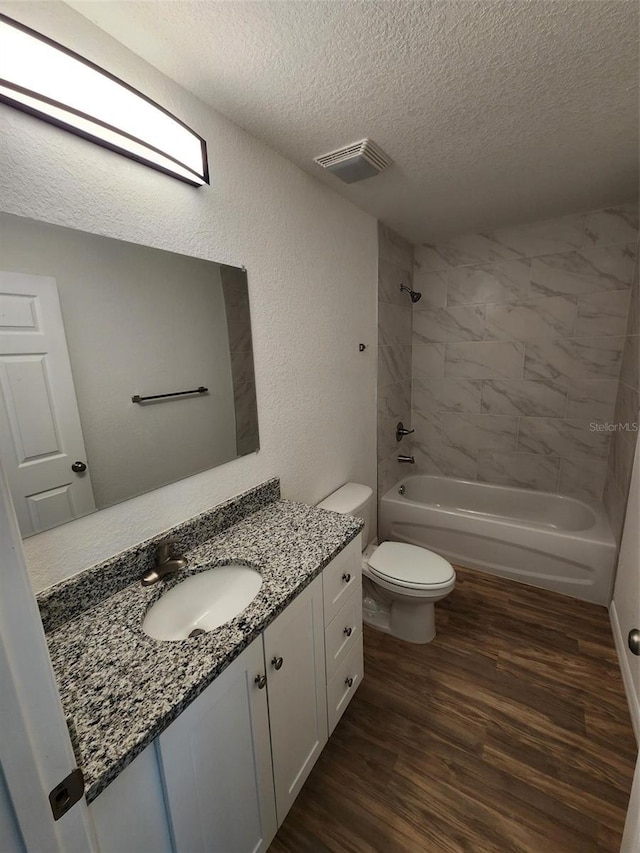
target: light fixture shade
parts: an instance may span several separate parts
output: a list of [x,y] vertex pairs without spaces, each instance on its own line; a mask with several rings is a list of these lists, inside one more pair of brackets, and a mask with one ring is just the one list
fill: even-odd
[[195,186],[209,183],[206,142],[186,125],[166,110],[121,80],[67,48],[0,13],[0,101],[8,104]]

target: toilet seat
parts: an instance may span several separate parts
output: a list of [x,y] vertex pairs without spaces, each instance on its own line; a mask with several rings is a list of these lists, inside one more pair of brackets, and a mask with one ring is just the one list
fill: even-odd
[[368,566],[373,576],[395,586],[415,590],[439,590],[450,586],[455,580],[455,573],[450,563],[440,556],[424,548],[405,543],[387,541],[381,544],[368,559]]

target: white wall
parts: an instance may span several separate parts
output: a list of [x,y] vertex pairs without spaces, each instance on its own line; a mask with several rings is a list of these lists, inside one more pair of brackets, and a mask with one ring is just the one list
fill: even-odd
[[613,632],[630,708],[636,739],[640,746],[640,659],[631,652],[628,646],[628,635],[630,630],[640,627],[640,443],[637,443],[622,538],[619,554],[616,579],[610,612]]
[[[194,189],[5,106],[0,106],[0,171],[5,182],[0,203],[4,211],[247,268],[252,315],[261,451],[25,541],[25,549],[34,589],[43,588],[272,476],[281,476],[283,496],[313,503],[348,479],[375,486],[375,411],[377,244],[376,221],[198,101],[62,3],[0,3],[0,10],[79,52],[131,83],[180,117],[208,140],[212,186]],[[364,353],[358,353],[358,342],[369,344]]]
[[[0,213],[1,266],[6,270],[52,276],[56,279],[95,502],[99,509],[236,458],[236,429],[230,352],[220,270],[218,264]],[[150,395],[190,389],[201,385],[210,389],[207,395],[144,405],[132,404],[132,394]]]

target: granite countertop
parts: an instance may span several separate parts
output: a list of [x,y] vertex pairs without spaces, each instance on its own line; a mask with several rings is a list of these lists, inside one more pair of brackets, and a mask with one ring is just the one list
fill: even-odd
[[[189,566],[169,580],[146,588],[136,581],[47,633],[49,650],[79,763],[84,775],[87,799],[89,803],[215,679],[361,530],[363,521],[290,501],[277,500],[188,552]],[[233,562],[245,563],[261,571],[263,584],[254,601],[232,621],[214,631],[181,641],[156,641],[142,632],[141,625],[147,610],[165,591],[185,577],[200,570]]]

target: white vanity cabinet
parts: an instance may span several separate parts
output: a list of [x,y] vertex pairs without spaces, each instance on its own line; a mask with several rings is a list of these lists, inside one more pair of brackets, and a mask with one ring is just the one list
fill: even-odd
[[276,619],[264,632],[264,643],[276,807],[279,826],[284,819],[328,739],[324,642],[323,596],[322,578],[318,577]]
[[158,750],[165,789],[167,809],[176,850],[180,853],[244,853],[265,851],[277,831],[266,690],[254,681],[265,673],[262,638],[257,638],[158,738]]
[[363,677],[362,596],[362,565],[361,538],[359,534],[325,569],[323,575],[325,627],[325,647],[328,715],[328,730],[330,735],[352,698]]
[[157,741],[150,745],[125,768],[117,777],[88,807],[97,847],[100,853],[174,853],[157,753]]
[[327,723],[322,580],[319,576],[268,627],[261,638],[254,641],[160,736],[158,742],[169,816],[177,853],[244,853],[265,851],[327,741]]
[[89,807],[100,853],[257,853],[266,850],[304,783],[362,677],[361,551],[359,535],[320,574],[180,715]]

